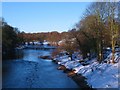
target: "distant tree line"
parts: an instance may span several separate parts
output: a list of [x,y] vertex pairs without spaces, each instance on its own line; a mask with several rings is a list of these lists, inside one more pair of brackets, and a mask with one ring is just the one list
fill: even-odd
[[22,35],[26,43],[27,42],[33,41],[37,41],[44,42],[42,41],[46,40],[50,42],[57,42],[63,39],[65,39],[68,34],[68,32],[64,32],[60,33],[56,31],[52,31],[54,32],[48,32],[34,33],[28,33],[22,32],[21,35],[21,37]]

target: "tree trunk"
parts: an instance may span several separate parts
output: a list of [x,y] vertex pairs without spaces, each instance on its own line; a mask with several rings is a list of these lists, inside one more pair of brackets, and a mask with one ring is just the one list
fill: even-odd
[[114,36],[112,36],[112,63],[115,63],[114,58],[115,60],[115,43]]
[[103,52],[102,47],[103,49],[102,44],[102,42],[99,41],[98,46],[98,61],[101,62],[102,62],[103,58]]

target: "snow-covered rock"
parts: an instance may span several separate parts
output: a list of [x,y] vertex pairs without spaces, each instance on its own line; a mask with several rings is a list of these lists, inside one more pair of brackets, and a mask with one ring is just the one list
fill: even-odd
[[65,63],[64,66],[68,69],[72,69],[76,67],[82,65],[77,61],[69,61]]

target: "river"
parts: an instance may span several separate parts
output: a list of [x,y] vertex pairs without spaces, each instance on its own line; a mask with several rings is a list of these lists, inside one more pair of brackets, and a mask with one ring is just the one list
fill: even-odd
[[57,70],[57,67],[58,65],[54,63],[50,60],[44,60],[40,58],[38,58],[38,56],[43,55],[51,55],[52,50],[41,50],[29,49],[26,49],[22,50],[22,55],[23,56],[15,59],[9,60],[5,60],[3,63],[3,68],[2,87],[5,88],[79,88],[79,86],[70,78],[62,71],[61,70]]

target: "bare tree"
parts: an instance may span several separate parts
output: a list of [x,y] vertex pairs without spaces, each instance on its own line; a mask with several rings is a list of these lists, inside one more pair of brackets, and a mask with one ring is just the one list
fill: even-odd
[[108,18],[109,23],[110,21],[110,28],[111,34],[110,32],[111,36],[111,40],[112,50],[112,63],[116,63],[114,62],[115,56],[115,46],[117,41],[118,35],[118,25],[115,17],[119,17],[120,16],[116,16],[119,11],[118,10],[118,3],[114,2],[110,2],[112,3],[109,3],[109,8],[108,6],[109,10],[109,13],[110,11]]
[[98,50],[98,58],[100,62],[103,58],[103,51],[104,37],[105,37],[104,35],[104,31],[105,29],[104,28],[106,24],[106,22],[110,22],[110,33],[107,34],[110,34],[111,38],[112,54],[112,62],[114,62],[114,57],[115,49],[116,39],[118,36],[118,25],[116,23],[115,18],[117,15],[118,12],[119,14],[118,9],[118,3],[116,2],[97,2],[95,3],[94,3],[88,7],[85,14],[87,16],[94,15],[98,18],[96,18],[96,23],[97,29],[95,29],[96,31],[97,36],[98,36],[97,42],[98,46],[97,44]]

